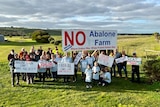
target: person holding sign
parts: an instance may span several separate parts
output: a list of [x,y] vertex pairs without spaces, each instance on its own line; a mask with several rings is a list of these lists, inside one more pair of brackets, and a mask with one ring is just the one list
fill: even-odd
[[[62,58],[61,62],[64,63],[72,63],[73,62],[71,56],[70,58],[70,53],[68,52],[66,52],[64,57]],[[64,83],[67,82],[69,82],[69,76],[64,76]]]
[[[121,57],[123,55],[117,50],[119,49],[115,49],[114,52],[115,56],[114,57],[115,61],[116,59]],[[121,63],[119,63],[115,64],[117,65],[118,73],[119,73],[119,77],[122,77],[121,68]]]
[[[137,77],[137,81],[136,82],[140,83],[140,78],[139,65],[132,65],[132,77],[131,81],[134,82],[135,82],[134,78],[135,80],[134,75],[135,73]],[[137,58],[137,57],[136,53],[133,53],[133,58]]]
[[81,60],[80,61],[81,70],[82,74],[81,73],[82,79],[82,81],[85,77],[85,74],[84,74],[86,67],[87,69],[88,62],[85,58],[85,55],[83,55]]
[[[126,81],[128,79],[127,72],[127,61],[125,61],[121,63],[121,69],[122,69],[124,70],[125,76]],[[124,50],[122,52],[122,57],[126,58],[125,57],[127,56]],[[122,75],[121,70],[120,70],[121,75]]]
[[86,84],[86,88],[92,88],[92,84],[91,86],[92,80],[92,72],[93,74],[91,67],[91,66],[92,65],[88,64],[86,69],[85,72],[86,75],[85,80]]

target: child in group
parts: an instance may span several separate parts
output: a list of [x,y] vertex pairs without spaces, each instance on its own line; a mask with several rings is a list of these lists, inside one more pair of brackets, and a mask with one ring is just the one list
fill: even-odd
[[[134,79],[134,75],[135,73],[137,77],[137,81],[136,82],[139,83],[140,83],[140,78],[139,65],[132,65],[132,80],[130,81],[135,82],[135,79],[134,81],[135,77]],[[136,53],[133,53],[133,58],[137,58],[137,57]]]
[[86,88],[92,88],[91,81],[92,83],[92,71],[91,66],[92,65],[88,64],[86,69],[85,72],[86,76],[85,80],[86,84]]
[[81,77],[82,75],[82,80],[84,80],[85,76],[85,74],[84,74],[86,67],[87,69],[88,62],[85,58],[85,56],[83,55],[81,60],[80,61],[81,70],[82,74]]
[[100,74],[100,80],[99,84],[101,84],[103,86],[107,85],[111,83],[111,74],[108,67],[105,67],[103,70],[102,74]]
[[95,60],[94,65],[92,68],[93,74],[93,82],[94,84],[98,84],[100,71],[100,67],[99,67],[97,62]]

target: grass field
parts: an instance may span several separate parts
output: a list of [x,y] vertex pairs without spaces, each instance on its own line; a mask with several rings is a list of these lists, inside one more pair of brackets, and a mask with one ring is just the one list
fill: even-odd
[[[36,82],[32,85],[28,85],[20,79],[20,86],[12,87],[11,88],[10,75],[8,64],[6,60],[7,56],[11,49],[15,49],[16,53],[20,51],[23,46],[28,52],[30,48],[33,44],[36,49],[41,45],[42,45],[45,51],[49,47],[53,48],[56,47],[52,44],[40,44],[33,41],[29,39],[22,39],[17,37],[15,38],[7,38],[11,42],[4,43],[0,43],[0,101],[0,106],[5,107],[44,107],[160,107],[160,83],[157,82],[151,85],[150,85],[145,82],[146,78],[145,79],[144,71],[141,70],[141,75],[142,83],[138,84],[139,83],[131,83],[129,79],[130,79],[130,72],[131,74],[130,67],[128,67],[129,80],[125,80],[124,78],[112,78],[112,82],[109,86],[103,87],[99,86],[95,86],[91,89],[85,89],[85,83],[81,80],[80,76],[80,72],[78,72],[78,81],[74,83],[73,82],[67,83],[62,83],[61,78],[58,82],[54,82],[49,79],[43,84],[40,82]],[[130,56],[134,50],[137,52],[138,56],[142,57],[146,56],[145,55],[144,49],[160,50],[159,46],[160,44],[155,42],[154,38],[149,36],[133,36],[135,37],[129,36],[125,36],[121,37],[118,37],[118,45],[120,50],[125,49]],[[58,40],[62,38],[57,36],[55,38]],[[60,49],[61,45],[60,44],[59,48],[62,53],[62,50]]]

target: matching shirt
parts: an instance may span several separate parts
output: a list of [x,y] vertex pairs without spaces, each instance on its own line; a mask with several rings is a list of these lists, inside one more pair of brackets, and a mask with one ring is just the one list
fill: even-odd
[[98,66],[93,66],[92,70],[93,72],[93,79],[95,80],[99,80],[99,77],[100,73],[99,75],[100,71],[100,67]]
[[88,61],[86,59],[82,59],[81,61],[80,59],[81,71],[81,72],[85,72],[86,67],[87,69]]
[[104,80],[108,83],[111,83],[111,73],[109,72],[105,72],[103,76]]
[[92,82],[92,69],[88,69],[88,67],[85,71],[86,76],[85,81],[86,82]]
[[72,63],[72,59],[69,57],[64,56],[61,61],[61,62],[66,63]]
[[87,56],[86,59],[88,62],[89,65],[90,63],[91,67],[93,67],[93,63],[95,60],[95,59],[92,55],[91,57]]

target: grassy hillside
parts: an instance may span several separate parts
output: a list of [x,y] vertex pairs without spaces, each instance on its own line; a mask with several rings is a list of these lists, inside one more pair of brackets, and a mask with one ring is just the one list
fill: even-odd
[[[86,89],[85,84],[81,79],[79,71],[78,73],[78,81],[74,83],[73,82],[67,83],[62,83],[62,78],[58,82],[54,82],[49,77],[43,85],[42,82],[36,82],[32,85],[28,85],[20,79],[20,86],[12,87],[11,88],[10,75],[8,64],[6,60],[7,55],[11,49],[15,49],[16,53],[20,51],[23,46],[28,52],[30,48],[33,44],[36,49],[41,45],[45,51],[48,47],[55,48],[54,44],[40,44],[35,42],[30,39],[21,39],[20,37],[8,38],[9,42],[4,43],[0,43],[0,76],[1,74],[0,81],[0,106],[7,107],[5,106],[14,107],[54,107],[159,107],[160,103],[160,83],[155,83],[151,85],[144,83],[145,77],[142,70],[141,73],[141,79],[143,82],[139,84],[137,83],[131,83],[130,80],[131,74],[131,70],[128,66],[128,73],[129,77],[128,81],[123,78],[112,78],[112,82],[109,86],[103,87],[99,86],[95,86],[91,89]],[[139,57],[145,56],[144,49],[149,49],[160,50],[159,43],[155,42],[154,38],[150,36],[122,36],[118,38],[118,44],[119,50],[125,49],[127,53],[131,55],[133,51],[136,51]],[[58,45],[60,52],[62,52],[61,45]],[[62,38],[59,36],[54,37],[58,40]],[[35,80],[39,80],[36,77]]]

